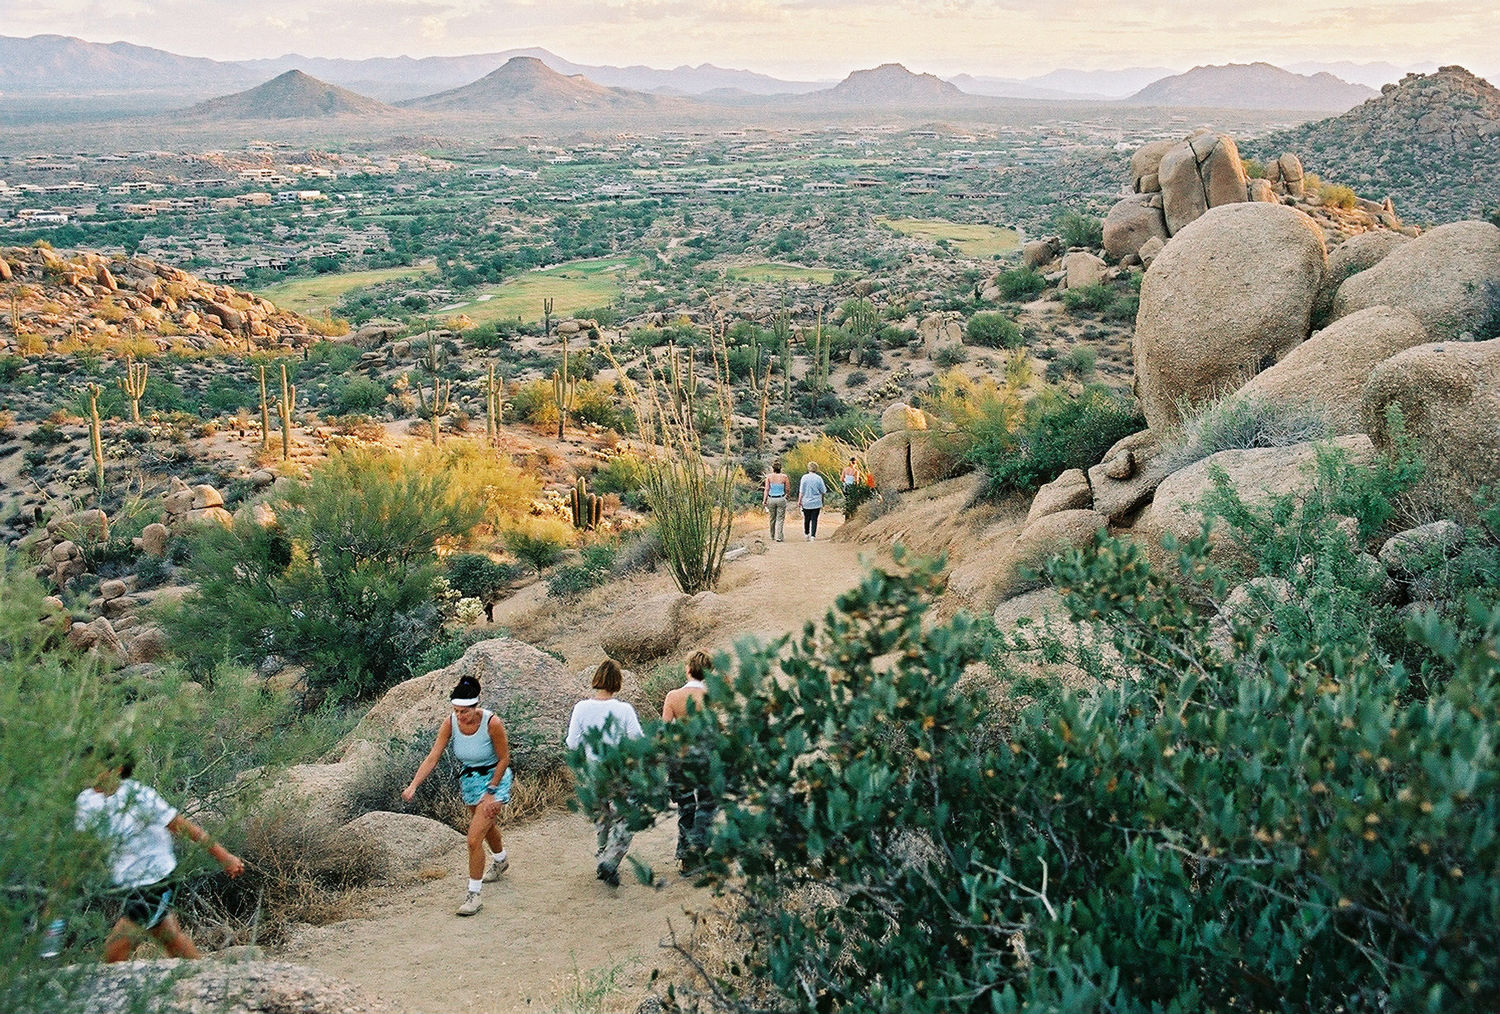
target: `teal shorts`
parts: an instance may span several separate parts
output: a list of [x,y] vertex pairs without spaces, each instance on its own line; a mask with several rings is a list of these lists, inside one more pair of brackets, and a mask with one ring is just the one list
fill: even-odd
[[[486,792],[490,792],[490,785],[493,769],[485,771],[471,771],[460,776],[459,782],[462,799],[467,806],[478,806]],[[507,768],[499,785],[493,792],[495,799],[501,803],[509,803],[513,781],[513,771]]]

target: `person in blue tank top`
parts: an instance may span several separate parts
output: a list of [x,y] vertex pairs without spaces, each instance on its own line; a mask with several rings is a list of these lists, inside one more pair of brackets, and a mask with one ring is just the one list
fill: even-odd
[[[414,798],[417,789],[436,767],[444,751],[448,748],[459,765],[459,790],[471,817],[468,832],[468,884],[466,897],[456,912],[460,916],[472,916],[482,909],[482,883],[497,880],[508,868],[508,860],[497,821],[501,805],[509,802],[513,779],[505,725],[497,715],[479,707],[480,683],[473,676],[462,676],[450,695],[452,711],[439,728],[432,748],[401,795],[408,802]],[[493,852],[491,865],[485,870],[485,842]]]
[[784,541],[784,524],[791,483],[790,476],[783,472],[782,461],[778,459],[773,461],[771,473],[766,476],[763,486],[763,506],[768,510],[770,526],[770,536],[773,541],[780,542]]

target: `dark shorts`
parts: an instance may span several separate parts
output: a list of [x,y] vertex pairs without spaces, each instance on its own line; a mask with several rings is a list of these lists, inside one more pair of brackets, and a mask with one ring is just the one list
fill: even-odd
[[166,880],[157,883],[120,890],[121,906],[120,917],[129,920],[147,931],[159,925],[171,911],[170,905],[173,895],[173,888]]

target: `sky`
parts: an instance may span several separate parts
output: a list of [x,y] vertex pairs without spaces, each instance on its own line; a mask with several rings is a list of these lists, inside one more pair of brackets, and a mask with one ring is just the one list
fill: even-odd
[[1263,60],[1281,65],[1310,61],[1388,62],[1396,66],[1458,63],[1495,81],[1500,77],[1500,3],[1495,0],[1228,0],[794,0],[0,0],[0,34],[19,36],[53,33],[99,42],[125,41],[194,56],[234,60],[287,54],[341,57],[462,55],[538,45],[577,63],[669,67],[706,62],[798,79],[836,79],[855,69],[893,61],[925,73],[1025,77],[1060,68],[1097,69],[1154,66],[1183,70],[1196,65]]

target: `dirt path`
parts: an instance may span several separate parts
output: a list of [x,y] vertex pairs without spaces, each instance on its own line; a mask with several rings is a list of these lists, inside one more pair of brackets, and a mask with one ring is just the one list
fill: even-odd
[[[673,928],[685,937],[691,926],[690,912],[706,908],[713,898],[676,875],[673,859],[677,821],[671,816],[635,839],[631,852],[663,878],[658,886],[641,885],[622,867],[622,887],[610,889],[595,878],[592,825],[579,815],[560,811],[505,832],[512,867],[501,881],[486,886],[484,911],[469,920],[453,915],[463,891],[463,850],[457,850],[440,863],[447,876],[392,888],[376,897],[367,917],[306,931],[284,949],[280,957],[324,970],[361,986],[392,1012],[495,1012],[525,1010],[634,1010],[647,991],[653,968],[669,980],[683,977],[681,962],[660,945]],[[767,640],[800,629],[807,620],[820,617],[837,596],[863,575],[868,547],[830,540],[838,524],[823,524],[817,543],[806,543],[788,518],[787,540],[727,563],[718,592],[723,598],[717,624],[700,642],[711,648],[726,647],[746,635]],[[563,620],[550,639],[572,659],[598,656],[596,625]],[[746,535],[760,530],[746,520]],[[545,599],[530,605],[545,610]]]

